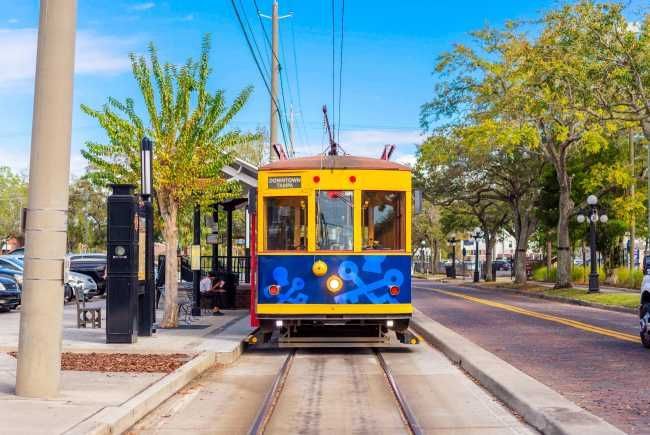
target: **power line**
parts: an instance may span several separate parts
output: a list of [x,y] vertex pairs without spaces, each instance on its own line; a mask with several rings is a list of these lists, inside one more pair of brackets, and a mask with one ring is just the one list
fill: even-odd
[[250,35],[256,50],[260,59],[260,61],[265,71],[269,70],[264,62],[264,58],[255,37],[254,32],[251,25],[247,15],[245,6],[243,4],[242,0],[239,0],[240,8],[241,8],[243,17],[248,29]]
[[340,31],[341,35],[340,38],[339,61],[339,93],[338,98],[337,121],[337,142],[340,142],[341,116],[342,87],[343,58],[344,32],[344,22],[345,4],[345,0],[341,0],[341,18]]
[[309,139],[306,127],[305,127],[302,104],[301,98],[299,74],[295,38],[295,33],[293,21],[292,19],[290,23],[291,28],[292,44],[293,61],[294,67],[294,72],[296,83],[296,90],[298,106],[298,110],[300,118],[300,122],[302,127],[303,143],[308,143]]
[[[266,88],[275,106],[279,109],[279,105],[277,100],[273,96],[269,83],[267,81],[263,71],[253,49],[250,39],[247,33],[243,23],[242,19],[235,3],[235,0],[231,0],[231,4],[237,18],[241,30],[244,35],[248,48]],[[280,122],[280,127],[283,138],[286,144],[287,143],[285,130],[282,122]]]
[[[332,78],[332,119],[334,120],[336,119],[335,112],[336,108],[335,101],[335,64],[336,66],[335,57],[335,0],[331,0],[332,24],[332,74],[331,72]],[[332,130],[336,130],[336,125],[334,125]]]

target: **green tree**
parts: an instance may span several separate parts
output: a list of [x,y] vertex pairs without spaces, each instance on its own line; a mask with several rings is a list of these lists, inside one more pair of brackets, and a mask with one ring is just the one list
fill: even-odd
[[211,69],[209,65],[210,40],[207,35],[203,41],[200,59],[196,62],[190,58],[181,67],[170,63],[160,64],[154,44],[149,44],[149,57],[131,55],[132,72],[139,86],[146,111],[146,119],[137,114],[134,100],[129,98],[122,102],[112,98],[99,111],[82,104],[82,111],[97,120],[107,133],[109,143],[87,142],[83,155],[90,162],[92,170],[88,177],[96,183],[123,182],[136,183],[139,177],[139,144],[143,136],[149,136],[154,144],[154,185],[156,202],[162,221],[162,232],[166,243],[165,312],[161,327],[175,327],[177,323],[177,275],[178,216],[180,212],[198,202],[207,203],[231,196],[239,187],[234,183],[228,182],[221,177],[221,168],[232,159],[237,145],[254,141],[259,135],[246,133],[228,127],[231,121],[246,103],[252,91],[252,87],[247,87],[237,95],[231,104],[227,105],[223,89],[210,92],[207,88]]
[[85,249],[92,252],[105,250],[107,231],[106,227],[107,217],[107,210],[106,199],[108,195],[107,189],[98,186],[84,177],[73,181],[70,186],[68,216],[68,229],[67,236],[68,250],[73,252],[81,249]]
[[27,183],[24,177],[15,173],[8,167],[0,166],[0,245],[1,247],[8,238],[21,236],[21,223],[22,209],[27,206],[27,196],[28,190]]

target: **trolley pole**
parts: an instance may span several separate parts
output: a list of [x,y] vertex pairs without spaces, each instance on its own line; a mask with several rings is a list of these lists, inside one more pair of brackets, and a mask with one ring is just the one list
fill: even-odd
[[37,52],[29,181],[29,197],[25,229],[26,242],[24,284],[23,288],[16,381],[16,392],[19,396],[43,398],[57,396],[60,380],[63,304],[63,275],[66,250],[68,194],[70,158],[76,18],[76,0],[41,0]]

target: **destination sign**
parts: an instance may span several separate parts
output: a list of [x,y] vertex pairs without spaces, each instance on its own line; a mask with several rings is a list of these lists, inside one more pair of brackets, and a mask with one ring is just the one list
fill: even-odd
[[268,188],[271,189],[301,188],[301,176],[280,176],[278,177],[268,177]]

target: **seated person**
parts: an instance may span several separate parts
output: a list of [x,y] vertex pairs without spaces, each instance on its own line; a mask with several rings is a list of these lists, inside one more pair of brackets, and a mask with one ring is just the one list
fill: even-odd
[[223,285],[224,287],[224,280],[216,280],[214,272],[209,272],[207,276],[200,280],[200,291],[202,296],[209,297],[213,301],[212,305],[212,311],[213,315],[218,316],[224,315],[220,310],[218,300],[219,302],[220,297],[224,292]]

